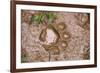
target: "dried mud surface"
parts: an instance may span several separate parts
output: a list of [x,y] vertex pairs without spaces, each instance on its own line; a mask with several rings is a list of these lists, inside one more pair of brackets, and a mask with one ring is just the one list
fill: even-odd
[[[23,10],[21,15],[21,61],[22,63],[31,62],[40,62],[55,61],[59,61],[76,60],[83,60],[91,58],[89,56],[90,42],[89,38],[90,40],[90,33],[89,24],[89,20],[88,16],[84,16],[87,14],[85,13],[74,13],[68,12],[70,13],[66,12],[55,12],[53,13],[57,15],[57,19],[55,21],[52,25],[56,30],[59,33],[60,37],[57,41],[57,43],[55,45],[51,46],[49,52],[47,49],[50,47],[46,46],[44,48],[44,44],[40,39],[39,41],[40,34],[43,29],[47,27],[47,26],[42,24],[40,25],[36,25],[32,23],[30,26],[30,20],[32,13],[35,13],[35,11],[31,11]],[[84,24],[86,25],[82,24],[85,23],[81,21],[82,16],[85,17],[86,21],[88,21]],[[61,24],[65,26],[61,26],[61,30],[59,27],[60,27],[59,25]],[[65,33],[65,38],[64,36]],[[84,22],[84,19],[83,20]]]

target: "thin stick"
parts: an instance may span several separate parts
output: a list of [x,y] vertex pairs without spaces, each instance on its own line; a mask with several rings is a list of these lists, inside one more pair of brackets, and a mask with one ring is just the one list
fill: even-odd
[[50,52],[49,53],[49,62],[51,58]]

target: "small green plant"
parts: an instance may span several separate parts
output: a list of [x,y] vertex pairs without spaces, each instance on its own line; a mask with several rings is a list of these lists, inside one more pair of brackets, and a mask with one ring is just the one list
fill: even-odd
[[37,24],[49,24],[53,23],[56,18],[56,15],[52,12],[42,12],[32,15],[31,22],[33,22]]

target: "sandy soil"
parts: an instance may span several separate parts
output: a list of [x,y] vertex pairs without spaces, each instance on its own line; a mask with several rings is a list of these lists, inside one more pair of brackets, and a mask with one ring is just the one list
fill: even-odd
[[[59,33],[60,37],[58,41],[55,45],[53,45],[54,47],[53,48],[51,47],[52,50],[49,50],[52,52],[47,51],[43,46],[44,42],[40,41],[39,38],[41,32],[45,27],[46,29],[46,25],[41,24],[39,25],[38,26],[32,23],[30,26],[30,23],[31,13],[28,12],[30,11],[24,11],[26,10],[22,11],[22,16],[20,17],[22,17],[21,21],[22,19],[21,26],[21,61],[22,63],[27,62],[38,62],[55,61],[62,61],[66,60],[64,61],[71,60],[80,60],[89,59],[89,54],[90,42],[89,38],[90,39],[89,21],[89,19],[87,23],[86,22],[86,27],[83,27],[83,25],[81,21],[77,19],[77,16],[80,20],[81,19],[80,17],[85,14],[87,13],[76,13],[60,12],[55,12],[53,13],[57,15],[57,19],[55,21],[52,25],[57,31]],[[59,29],[58,25],[62,22],[65,24],[64,29],[64,30]],[[64,38],[63,35],[63,33],[66,33],[68,37],[69,38]],[[33,12],[34,14],[34,11]]]

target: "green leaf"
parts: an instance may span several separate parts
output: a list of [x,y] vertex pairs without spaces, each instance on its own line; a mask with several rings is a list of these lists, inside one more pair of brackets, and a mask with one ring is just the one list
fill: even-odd
[[32,16],[32,22],[37,22],[35,23],[40,24],[46,21],[47,21],[47,23],[51,24],[54,20],[56,16],[55,17],[54,13],[50,12],[40,12],[40,13]]

